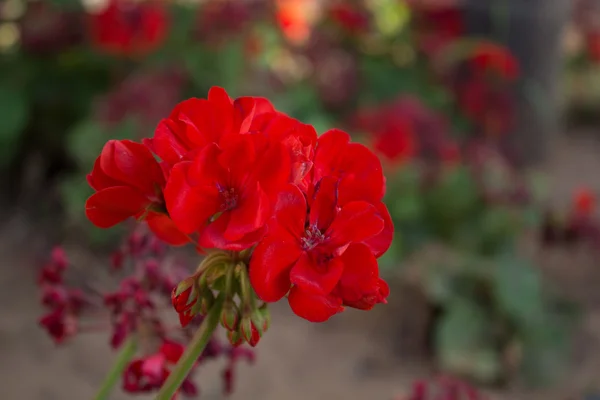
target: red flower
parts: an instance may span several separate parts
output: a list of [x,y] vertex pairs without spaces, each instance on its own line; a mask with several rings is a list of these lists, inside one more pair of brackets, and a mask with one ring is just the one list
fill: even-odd
[[379,217],[383,219],[385,224],[384,229],[378,234],[364,241],[372,250],[376,257],[381,256],[388,249],[391,244],[393,233],[393,224],[387,209],[381,200],[385,191],[385,180],[382,170],[381,162],[373,152],[363,145],[358,143],[350,143],[350,138],[348,134],[340,130],[332,129],[320,136],[317,143],[312,170],[307,176],[309,183],[304,185],[308,188],[309,197],[316,184],[326,177],[334,177],[339,179],[337,204],[341,207],[352,201],[365,201],[374,205]]
[[67,312],[66,309],[61,307],[62,308],[57,308],[45,315],[39,320],[40,325],[45,329],[52,338],[56,344],[60,344],[77,332],[77,321],[75,317]]
[[596,196],[592,191],[587,188],[580,188],[574,195],[574,201],[573,199],[574,206],[574,210],[577,215],[583,217],[589,217],[594,211],[596,203]]
[[[178,362],[184,351],[184,346],[176,342],[164,339],[162,344],[158,352],[144,358],[133,360],[127,367],[123,375],[123,388],[126,392],[133,393],[145,393],[160,389],[160,388],[170,374],[169,366]],[[188,395],[196,394],[198,391],[188,375],[179,390]]]
[[397,163],[401,164],[406,162],[413,158],[417,151],[417,144],[415,139],[411,122],[407,119],[403,119],[390,124],[383,129],[382,131],[375,133],[374,148],[381,154],[391,161]]
[[188,241],[187,237],[176,230],[164,214],[164,202],[162,196],[162,189],[165,185],[165,179],[162,169],[151,153],[144,145],[127,140],[111,140],[104,147],[101,154],[96,161],[93,170],[88,176],[88,183],[97,192],[86,201],[86,215],[94,225],[103,228],[109,228],[130,217],[145,218],[148,222],[150,227],[158,237],[174,245],[182,244]]
[[240,250],[250,247],[263,237],[265,224],[270,215],[271,207],[271,200],[277,192],[288,180],[290,168],[290,161],[286,149],[279,143],[270,142],[264,135],[252,134],[232,138],[228,147],[222,151],[216,144],[207,145],[192,161],[179,162],[172,170],[165,192],[168,210],[178,228],[187,233],[200,232],[199,245],[206,248],[216,248],[232,250]]
[[331,6],[329,10],[329,15],[332,20],[351,33],[358,33],[366,31],[369,26],[369,21],[368,14],[362,10],[357,9],[354,5],[342,2],[339,2]]
[[463,35],[465,31],[465,26],[462,9],[452,5],[443,5],[431,7],[419,5],[420,0],[413,0],[411,5],[415,8],[415,15],[417,38],[419,45],[427,55],[433,55],[442,49],[448,44],[452,43]]
[[379,234],[384,228],[384,222],[375,206],[364,201],[350,201],[339,208],[338,197],[338,186],[342,183],[331,177],[326,177],[318,184],[309,209],[303,193],[295,186],[290,186],[281,192],[274,214],[269,224],[269,234],[255,249],[250,262],[250,278],[255,291],[262,300],[270,302],[279,300],[289,291],[288,299],[293,312],[309,321],[320,322],[343,310],[342,304],[370,308],[364,304],[383,301],[388,291],[380,289],[376,258],[363,242]]
[[95,45],[105,52],[120,55],[139,55],[148,53],[159,47],[167,36],[169,25],[168,13],[161,1],[136,2],[128,0],[110,0],[108,6],[99,13],[91,16],[89,26],[91,38]]
[[459,103],[465,113],[472,121],[476,122],[483,131],[489,137],[497,137],[509,131],[514,123],[514,102],[511,93],[504,87],[499,87],[490,82],[475,78],[464,83],[457,88],[457,95]]
[[494,43],[484,42],[475,47],[471,55],[471,64],[476,73],[483,73],[492,72],[504,79],[511,81],[519,77],[519,64],[515,57],[510,52],[507,48]]

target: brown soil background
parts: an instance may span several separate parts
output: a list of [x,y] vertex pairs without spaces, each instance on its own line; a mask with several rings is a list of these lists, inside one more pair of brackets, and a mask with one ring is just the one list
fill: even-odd
[[[412,379],[430,376],[433,371],[416,353],[417,344],[406,343],[406,327],[403,321],[406,310],[418,315],[418,304],[397,285],[393,285],[389,305],[376,308],[373,312],[347,311],[326,324],[314,325],[295,317],[285,302],[272,307],[273,325],[258,347],[256,364],[250,367],[243,363],[238,366],[234,400],[390,400],[405,392]],[[41,313],[35,283],[36,261],[51,245],[45,237],[36,230],[36,224],[17,211],[0,228],[0,392],[2,400],[91,400],[114,357],[107,344],[107,337],[103,335],[81,336],[62,348],[57,348],[35,324]],[[583,302],[587,313],[575,342],[570,370],[553,388],[541,391],[527,391],[517,387],[491,394],[492,399],[513,400],[577,400],[585,390],[600,389],[600,269],[597,256],[588,251],[581,254],[558,252],[544,255],[544,267],[551,282],[555,282],[567,294]],[[554,145],[548,163],[542,169],[549,174],[553,201],[563,205],[568,202],[573,188],[585,184],[600,193],[600,143],[586,135],[559,139]],[[222,399],[220,372],[223,363],[215,362],[203,365],[200,376],[201,398],[207,400]],[[114,400],[131,398],[115,392]]]

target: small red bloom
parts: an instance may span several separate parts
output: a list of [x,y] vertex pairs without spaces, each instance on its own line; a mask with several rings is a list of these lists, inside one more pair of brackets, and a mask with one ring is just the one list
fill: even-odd
[[433,55],[463,35],[465,31],[465,24],[463,14],[463,10],[455,5],[438,5],[431,7],[423,6],[421,0],[411,0],[411,5],[414,10],[415,29],[417,34],[417,41],[421,49],[428,55]]
[[[169,367],[178,362],[184,350],[184,346],[177,342],[166,339],[164,339],[158,352],[144,358],[133,360],[127,367],[123,375],[123,388],[126,392],[133,393],[142,393],[154,391],[159,389],[170,374]],[[197,393],[197,389],[188,375],[180,390],[187,394]]]
[[505,79],[511,81],[519,77],[519,64],[516,58],[510,52],[507,48],[491,42],[483,42],[475,47],[471,55],[471,64],[476,73],[483,73],[492,72]]
[[162,2],[158,1],[135,2],[130,0],[110,0],[106,8],[99,13],[90,16],[89,23],[90,35],[93,42],[98,48],[108,53],[119,55],[143,55],[156,49],[162,44],[168,33],[169,23],[168,13]]
[[594,211],[596,203],[596,196],[592,191],[587,188],[582,188],[575,192],[573,203],[574,203],[574,210],[577,215],[587,217],[591,215]]
[[162,239],[176,245],[186,243],[189,239],[174,228],[166,216],[162,215],[164,208],[164,201],[162,195],[162,189],[165,185],[165,177],[160,166],[151,153],[144,145],[127,140],[110,140],[104,147],[101,154],[96,160],[93,171],[87,176],[89,185],[97,192],[86,201],[86,215],[94,225],[103,228],[109,228],[130,217],[141,218],[146,218],[151,229]]
[[358,33],[366,31],[369,26],[369,18],[367,13],[359,9],[354,5],[343,2],[339,2],[332,5],[329,10],[329,14],[330,18],[350,33]]
[[56,309],[43,316],[38,323],[45,329],[55,342],[56,344],[60,344],[77,332],[77,321],[75,317],[66,312],[66,308],[56,308]]
[[[371,296],[373,280],[365,279],[367,287],[356,284],[354,277],[355,273],[378,277],[376,258],[362,242],[379,234],[384,228],[384,221],[374,206],[364,201],[350,201],[340,208],[338,204],[338,181],[328,176],[319,183],[309,209],[305,197],[297,187],[291,185],[280,194],[273,217],[269,224],[269,234],[255,249],[250,262],[250,277],[254,290],[262,300],[274,303],[290,291],[288,299],[293,312],[309,321],[320,322],[343,310],[342,304],[348,299],[350,303],[358,304],[364,295]],[[351,266],[355,261],[360,264]]]

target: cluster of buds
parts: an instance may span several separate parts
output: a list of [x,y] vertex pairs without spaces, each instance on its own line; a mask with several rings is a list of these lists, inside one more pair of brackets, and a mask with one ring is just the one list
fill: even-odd
[[42,295],[41,301],[44,306],[49,309],[48,313],[42,316],[39,322],[57,344],[61,343],[69,337],[77,333],[79,329],[78,319],[84,309],[88,304],[81,291],[77,289],[68,288],[64,282],[64,273],[68,266],[68,260],[63,249],[58,246],[52,250],[50,261],[44,265],[39,274],[38,283],[41,287]]
[[440,378],[428,381],[420,380],[413,383],[412,390],[408,396],[401,396],[396,400],[483,400],[486,398],[474,388],[464,382],[448,377],[440,377]]
[[[169,322],[170,307],[168,298],[177,291],[176,284],[189,274],[186,264],[171,253],[165,245],[142,226],[133,232],[110,257],[111,271],[120,281],[116,289],[107,291],[93,288],[89,291],[70,287],[65,278],[69,263],[63,248],[54,248],[49,262],[40,270],[39,281],[42,292],[42,303],[51,310],[40,319],[40,324],[58,345],[78,333],[103,330],[110,336],[109,343],[114,350],[133,344],[135,352],[125,367],[122,377],[122,389],[129,393],[146,393],[159,390],[182,355],[186,346],[201,323],[201,317],[191,322],[192,312],[181,314],[183,328]],[[241,359],[254,360],[254,354],[250,349],[225,345],[213,337],[197,360],[189,374],[179,389],[180,393],[189,396],[197,396],[198,390],[192,379],[192,373],[197,370],[198,365],[208,360],[223,357],[229,360],[223,372],[224,392],[231,393],[233,389],[234,365]],[[176,308],[183,309],[187,300],[197,299],[198,306],[210,307],[206,293],[201,301],[197,296],[201,287],[214,280],[203,274],[203,278],[190,286],[191,290],[180,296]],[[209,255],[204,265],[213,265],[219,257]],[[216,273],[215,268],[210,268],[205,272]],[[183,279],[179,287],[191,279]]]
[[220,318],[221,325],[227,330],[227,336],[232,346],[238,346],[244,342],[254,347],[268,328],[270,323],[270,317],[266,302],[258,306],[259,301],[250,283],[248,272],[248,265],[249,251],[243,251],[239,253],[227,251],[216,251],[207,255],[198,268],[196,273],[180,282],[173,290],[171,297],[173,306],[179,315],[180,322],[183,327],[187,326],[197,315],[205,316],[214,304],[218,296],[222,296],[224,300]]

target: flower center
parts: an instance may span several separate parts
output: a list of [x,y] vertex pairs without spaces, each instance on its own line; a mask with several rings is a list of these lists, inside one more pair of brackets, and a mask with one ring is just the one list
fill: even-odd
[[303,237],[300,239],[303,250],[307,251],[311,250],[324,241],[325,237],[323,233],[314,225],[307,226],[307,228]]
[[227,188],[219,187],[219,192],[221,200],[221,211],[228,211],[233,209],[237,207],[239,197],[234,188]]

